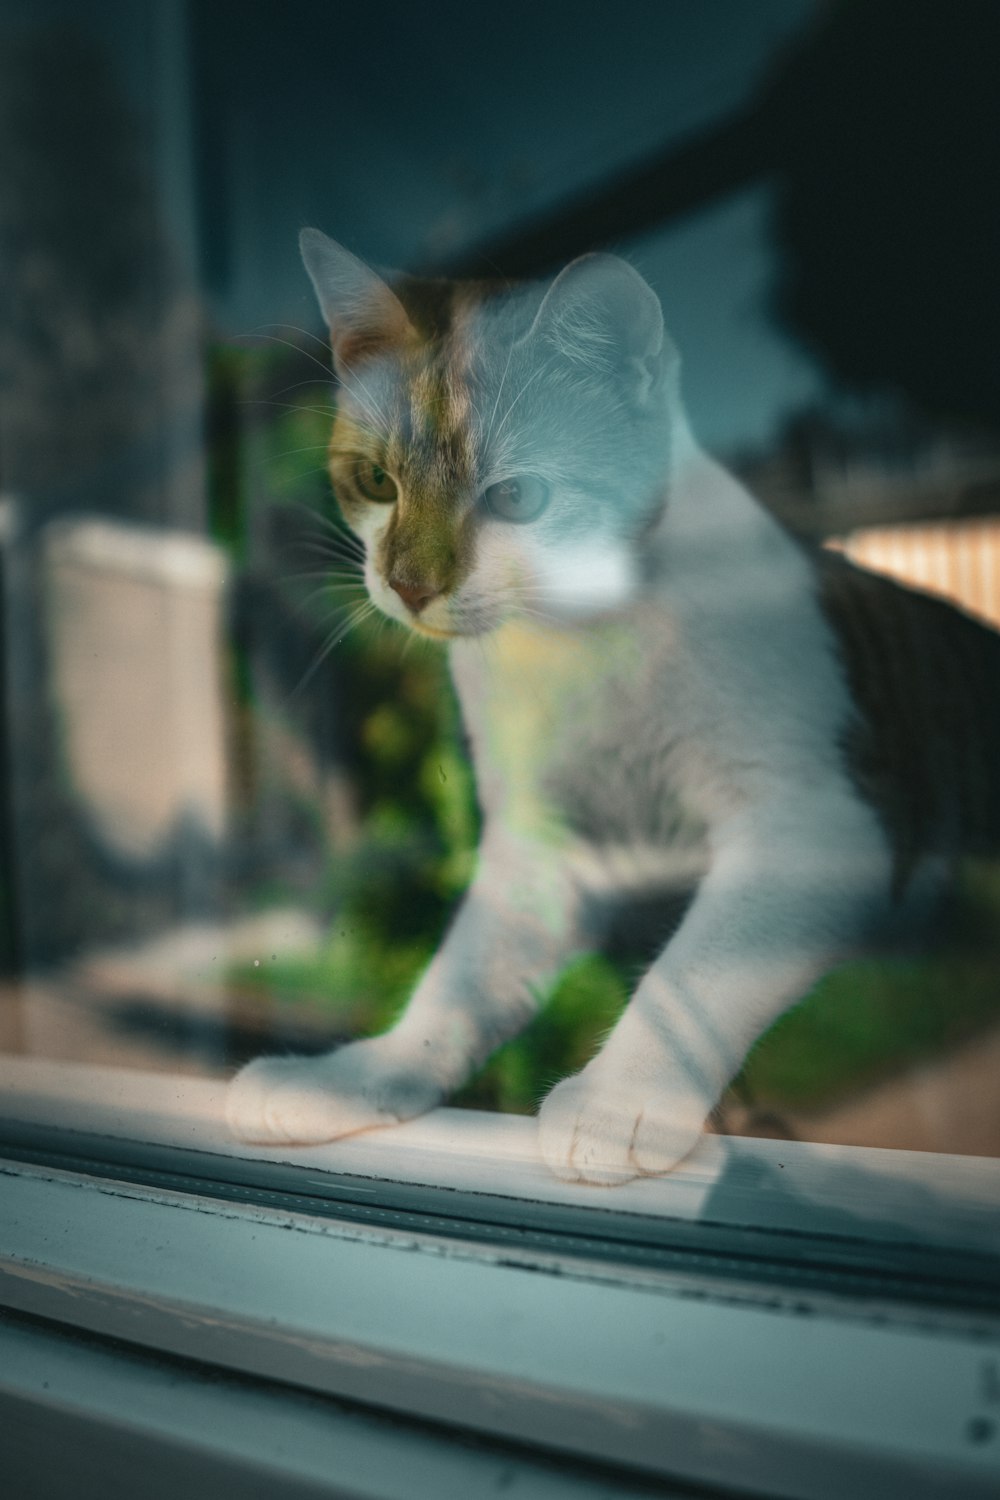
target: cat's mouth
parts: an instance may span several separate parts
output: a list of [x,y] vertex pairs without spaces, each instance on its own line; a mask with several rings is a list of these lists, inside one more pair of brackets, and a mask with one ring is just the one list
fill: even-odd
[[412,619],[407,622],[412,630],[431,639],[442,640],[449,640],[458,638],[463,632],[452,630],[447,630],[430,625],[418,619]]
[[490,633],[500,622],[493,612],[467,606],[455,610],[454,614],[444,611],[437,612],[446,616],[444,620],[429,621],[424,614],[408,610],[405,624],[416,633],[426,638],[439,641],[453,641]]

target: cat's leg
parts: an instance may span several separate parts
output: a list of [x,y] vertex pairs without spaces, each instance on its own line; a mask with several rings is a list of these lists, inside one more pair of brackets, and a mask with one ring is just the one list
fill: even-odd
[[537,995],[583,942],[581,892],[558,852],[505,834],[487,834],[481,846],[477,873],[452,926],[399,1021],[384,1035],[351,1043],[317,1058],[260,1058],[249,1064],[235,1077],[228,1091],[227,1116],[232,1132],[246,1141],[315,1143],[398,1122],[426,1112],[463,1083],[500,1043],[522,1030],[537,1009]]
[[697,1144],[707,1116],[756,1039],[831,968],[858,949],[889,897],[890,855],[874,815],[846,788],[789,795],[779,803],[745,812],[717,832],[711,867],[675,935],[644,977],[601,1051],[579,1074],[556,1085],[540,1112],[540,1147],[547,1164],[561,1177],[607,1184],[669,1170]]

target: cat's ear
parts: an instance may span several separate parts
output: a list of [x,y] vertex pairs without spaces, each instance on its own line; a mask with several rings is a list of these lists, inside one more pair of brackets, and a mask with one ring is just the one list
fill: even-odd
[[677,364],[677,354],[665,331],[659,298],[640,274],[626,261],[612,254],[594,253],[576,259],[559,274],[546,292],[528,336],[545,340],[569,360],[605,378],[609,376],[626,382],[633,399],[645,405],[662,386],[664,373]]
[[342,373],[366,358],[405,343],[413,334],[412,326],[401,303],[388,285],[370,268],[339,244],[315,228],[301,230],[299,242],[303,260],[329,328],[335,367]]

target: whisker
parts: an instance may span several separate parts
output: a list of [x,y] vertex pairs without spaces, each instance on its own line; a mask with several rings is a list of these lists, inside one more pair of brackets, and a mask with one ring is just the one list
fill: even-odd
[[[352,593],[356,596],[363,591],[363,585],[356,584],[346,585],[321,585],[309,591],[299,602],[303,611],[307,610],[317,599],[324,598],[337,593]],[[352,602],[349,597],[346,601],[342,601],[338,608],[345,608]]]
[[483,446],[485,451],[489,449],[493,431],[493,427],[509,369],[513,357],[514,347],[514,342],[512,339],[508,352],[507,360],[505,364],[491,416],[489,427]]
[[510,404],[493,439],[494,443],[498,444],[501,436],[516,406],[530,388],[548,369],[553,361],[551,357],[544,361],[526,382]]
[[365,543],[341,521],[299,501],[292,501],[291,504],[319,528],[324,528],[335,539],[355,549],[360,557],[364,558],[366,551]]
[[423,638],[418,636],[414,630],[407,629],[405,638],[402,644],[399,661],[401,665],[405,660],[408,653],[413,646],[414,642]]
[[302,335],[312,340],[325,350],[329,348],[328,340],[320,337],[313,332],[297,325],[281,324],[275,323],[271,324],[258,325],[257,331],[263,332],[272,328],[284,328]]
[[299,561],[293,556],[288,559],[288,571],[287,576],[291,579],[325,578],[331,581],[344,582],[355,582],[359,587],[364,584],[365,574],[363,568],[353,559],[310,549],[313,555],[301,558],[302,566],[297,565]]
[[362,622],[376,608],[371,600],[367,600],[361,604],[354,606],[344,620],[335,626],[326,642],[289,696],[289,702],[300,694],[319,668],[350,631]]
[[[277,463],[285,459],[307,453],[313,453],[319,451],[325,451],[328,445],[323,443],[307,446],[274,454],[269,454],[253,463],[248,470],[252,473],[256,473],[270,465]],[[311,469],[303,473],[316,473],[318,469]],[[321,467],[325,470],[326,464]],[[297,473],[295,477],[300,477]]]
[[288,581],[305,580],[312,578],[320,578],[332,584],[336,583],[338,587],[346,587],[350,586],[360,588],[364,586],[364,575],[360,570],[342,560],[334,559],[328,564],[316,569],[290,571],[285,575]]
[[387,415],[380,402],[376,398],[368,385],[353,371],[345,371],[341,382],[352,394],[355,388],[361,391],[365,401],[367,413],[372,414],[381,422],[381,435],[386,435],[390,430],[391,424]]
[[341,568],[347,573],[355,573],[359,576],[363,575],[365,557],[347,548],[338,547],[332,538],[297,538],[283,549],[292,563],[299,557],[304,563],[314,560],[321,562],[325,561],[332,566]]
[[491,642],[490,637],[485,635],[481,635],[476,638],[478,646],[480,660],[486,672],[491,679],[495,679],[495,663],[490,654],[488,647]]
[[367,551],[366,544],[339,519],[329,516],[320,511],[310,511],[308,507],[302,506],[306,513],[312,515],[319,527],[325,528],[324,538],[341,542],[349,548],[354,549],[359,556],[363,558]]
[[376,632],[375,639],[375,644],[380,645],[387,630],[391,629],[395,622],[391,621],[385,614],[379,611],[379,616],[375,623]]
[[247,398],[237,403],[242,406],[269,406],[298,413],[311,413],[328,418],[332,418],[332,411],[328,408],[319,408],[293,403],[280,402],[266,398]]
[[296,470],[295,474],[287,475],[282,478],[272,477],[271,482],[277,493],[284,491],[289,485],[293,485],[302,480],[321,474],[328,474],[328,465],[324,464],[301,470]]
[[303,453],[319,451],[325,451],[329,443],[323,442],[306,445],[292,450],[287,450],[271,455],[271,460],[277,460],[286,458]]
[[305,388],[315,388],[336,389],[336,383],[332,377],[328,377],[324,382],[314,377],[297,381],[270,393],[274,397],[283,396]]
[[347,576],[338,577],[326,570],[322,571],[288,575],[288,581],[306,581],[312,579],[321,579],[327,589],[347,590],[352,589],[359,590],[364,588],[364,582],[360,575],[351,578]]
[[288,581],[294,582],[318,579],[341,581],[344,587],[350,586],[363,587],[363,577],[359,572],[353,575],[348,572],[338,574],[332,569],[315,569],[286,575]]
[[325,365],[314,355],[288,339],[277,335],[256,330],[253,334],[235,335],[238,340],[248,340],[252,338],[265,338],[270,341],[278,343],[292,350],[298,354],[302,354],[324,372],[325,377],[330,378],[331,373],[329,367]]
[[347,545],[341,545],[335,536],[314,535],[314,536],[297,538],[290,546],[290,550],[297,550],[317,556],[354,564],[361,568],[366,560],[366,554],[355,550]]

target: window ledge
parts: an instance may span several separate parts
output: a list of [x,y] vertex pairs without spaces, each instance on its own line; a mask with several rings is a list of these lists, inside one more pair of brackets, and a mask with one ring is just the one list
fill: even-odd
[[[417,1217],[406,1234],[310,1213],[295,1195],[253,1204],[72,1171],[8,1161],[3,1168],[4,1215],[0,1227],[0,1306],[226,1369],[553,1451],[761,1494],[816,1498],[995,1494],[1000,1477],[1000,1370],[997,1321],[917,1316],[864,1318],[849,1300],[802,1295],[752,1297],[680,1276],[658,1278],[550,1253],[543,1256],[445,1238]],[[376,1198],[400,1179],[521,1201],[520,1218],[527,1224],[546,1211],[601,1202],[608,1217],[638,1223],[697,1221],[734,1152],[773,1165],[774,1149],[805,1181],[829,1159],[828,1150],[786,1143],[709,1141],[680,1174],[606,1193],[550,1181],[532,1161],[530,1122],[442,1112],[396,1131],[310,1152],[278,1152],[281,1161],[321,1185],[329,1174]],[[218,1084],[10,1060],[3,1064],[4,1113],[22,1122],[142,1141],[241,1160],[275,1161],[275,1153],[248,1153],[222,1138]],[[941,1181],[930,1203],[973,1203],[983,1216],[996,1165],[964,1162],[961,1190]]]
[[612,1189],[562,1182],[539,1161],[533,1118],[444,1107],[391,1130],[372,1132],[318,1147],[254,1146],[233,1140],[224,1122],[224,1081],[0,1054],[0,1119],[8,1126],[77,1135],[217,1159],[222,1172],[249,1164],[296,1169],[298,1184],[323,1187],[336,1180],[340,1189],[371,1197],[377,1184],[401,1184],[649,1220],[696,1223],[707,1219],[741,1229],[859,1238],[868,1243],[919,1244],[1000,1256],[1000,1160],[879,1148],[706,1135],[696,1150],[666,1177],[638,1179]]

